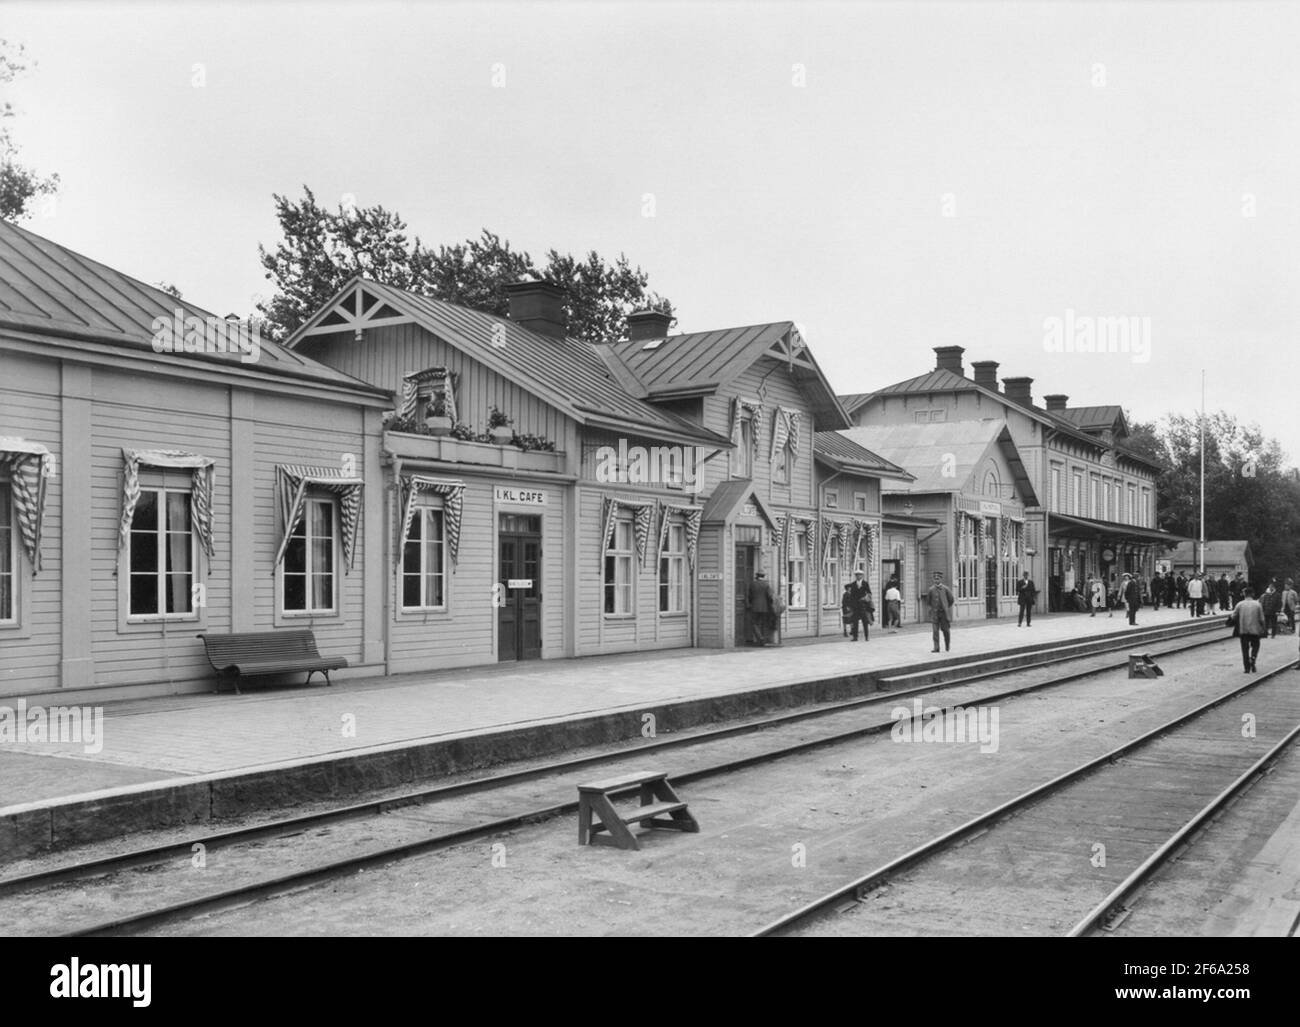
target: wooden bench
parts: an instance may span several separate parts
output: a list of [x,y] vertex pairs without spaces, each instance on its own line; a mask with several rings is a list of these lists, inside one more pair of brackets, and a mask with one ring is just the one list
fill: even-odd
[[1163,676],[1163,671],[1154,661],[1148,653],[1130,653],[1128,657],[1128,675],[1129,679],[1140,678],[1152,678]]
[[321,657],[313,633],[309,628],[263,632],[234,633],[221,635],[202,633],[197,636],[203,641],[208,659],[220,676],[233,678],[236,692],[240,694],[240,678],[245,677],[306,671],[308,685],[314,672],[322,672],[330,686],[329,670],[348,667],[347,659],[343,657]]
[[[579,845],[606,841],[624,849],[639,850],[640,846],[628,825],[640,822],[646,827],[692,832],[699,832],[699,825],[672,788],[664,772],[649,771],[631,773],[579,786]],[[618,810],[611,801],[611,793],[626,792],[635,787],[639,790],[640,806]],[[600,832],[608,832],[609,838],[596,838]],[[670,816],[669,820],[657,819],[665,815]],[[593,812],[599,819],[593,824]]]

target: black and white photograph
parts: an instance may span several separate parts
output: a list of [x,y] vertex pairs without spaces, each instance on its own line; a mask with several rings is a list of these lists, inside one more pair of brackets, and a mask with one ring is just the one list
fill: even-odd
[[[831,939],[825,958],[933,963],[940,938],[994,967],[1015,940],[1111,938],[1057,943],[1056,1005],[1256,1007],[1289,984],[1258,961],[1300,930],[1300,479],[1295,390],[1300,383],[1300,4],[1284,2],[360,2],[0,0],[0,938],[39,956],[22,988],[58,1007],[178,1010],[169,959],[209,982],[191,939],[271,982],[286,939],[335,939],[360,960],[409,959],[469,939]],[[618,949],[604,946],[546,970],[547,984],[586,990],[587,965],[615,980]]]

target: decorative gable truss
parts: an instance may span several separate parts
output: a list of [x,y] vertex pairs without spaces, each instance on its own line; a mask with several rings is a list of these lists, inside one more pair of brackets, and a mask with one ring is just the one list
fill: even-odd
[[812,360],[806,343],[797,326],[791,325],[788,331],[770,345],[764,355],[787,362],[792,370],[797,366],[815,374],[819,374],[816,364]]
[[303,332],[303,336],[334,334],[344,330],[353,331],[355,340],[360,341],[366,328],[414,322],[414,317],[403,314],[368,291],[363,284],[358,284],[341,296],[315,326]]

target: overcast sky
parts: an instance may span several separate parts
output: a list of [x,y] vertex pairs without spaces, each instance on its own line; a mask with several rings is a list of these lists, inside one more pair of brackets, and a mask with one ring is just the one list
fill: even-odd
[[[1202,368],[1207,371],[1209,405],[1257,422],[1295,458],[1300,276],[1300,61],[1300,5],[1259,3],[667,4],[61,4],[0,4],[0,37],[23,43],[37,66],[14,84],[12,130],[25,162],[63,177],[57,204],[26,221],[27,228],[149,282],[170,281],[201,307],[246,315],[268,291],[256,250],[278,240],[271,193],[300,194],[304,183],[331,206],[346,195],[399,212],[427,244],[455,242],[488,227],[540,259],[545,249],[627,255],[676,306],[681,331],[795,319],[837,392],[867,391],[931,369],[934,345],[965,345],[965,360],[1000,360],[1000,376],[1033,376],[1033,397],[1065,392],[1073,405],[1119,403],[1142,420],[1199,407]],[[1051,348],[1115,318],[1138,318],[1126,352],[1056,352]]]

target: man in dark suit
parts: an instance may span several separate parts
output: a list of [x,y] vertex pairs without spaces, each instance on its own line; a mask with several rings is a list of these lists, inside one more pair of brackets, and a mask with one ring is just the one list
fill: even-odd
[[773,592],[764,572],[759,571],[748,585],[746,597],[746,608],[749,619],[750,644],[757,646],[769,646],[775,604]]
[[863,640],[869,640],[869,616],[868,605],[872,598],[871,588],[865,579],[864,571],[856,570],[854,582],[848,586],[848,595],[851,602],[851,636],[853,640],[858,640],[858,626],[860,621],[862,626]]
[[1121,595],[1127,607],[1129,625],[1137,626],[1136,617],[1141,604],[1141,591],[1136,577],[1126,573],[1121,583]]
[[1017,626],[1023,621],[1026,626],[1031,626],[1033,605],[1036,599],[1037,591],[1035,583],[1031,580],[1029,571],[1025,571],[1023,577],[1017,584],[1017,594],[1019,610]]

